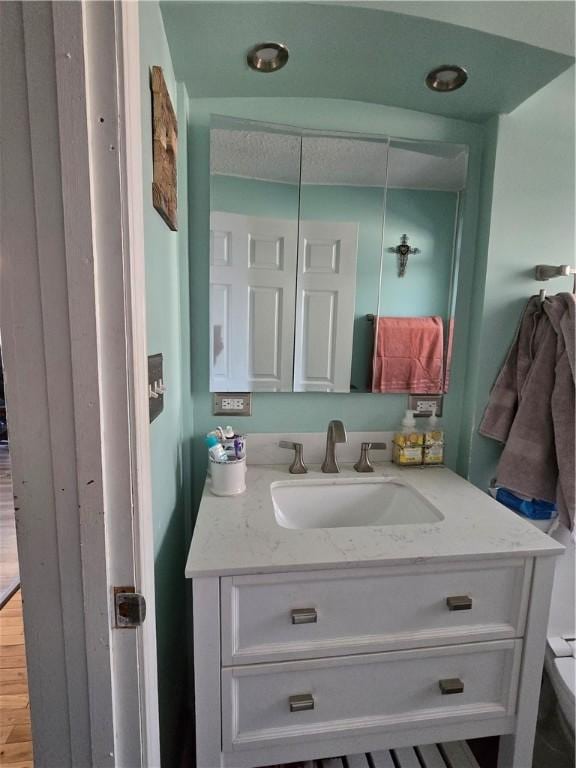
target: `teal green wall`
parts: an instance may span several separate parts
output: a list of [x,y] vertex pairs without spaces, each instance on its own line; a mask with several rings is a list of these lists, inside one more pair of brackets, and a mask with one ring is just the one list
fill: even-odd
[[550,293],[572,290],[572,280],[567,278],[538,283],[533,280],[534,266],[539,263],[575,263],[575,179],[574,175],[575,135],[574,66],[510,114],[499,118],[493,169],[487,172],[494,177],[490,211],[485,213],[485,289],[479,283],[478,291],[483,294],[480,317],[475,317],[473,347],[475,378],[469,385],[467,409],[470,449],[467,467],[463,468],[475,484],[485,488],[493,476],[500,451],[498,444],[478,435],[477,430],[493,383],[514,335],[523,308],[528,298],[544,286]]
[[[190,379],[189,330],[187,166],[187,96],[184,86],[176,83],[158,4],[153,1],[139,4],[142,93],[144,214],[147,320],[147,344],[149,354],[162,352],[164,363],[164,380],[168,388],[162,413],[150,426],[150,435],[154,537],[158,672],[162,761],[164,766],[178,765],[179,731],[186,684],[186,642],[182,608],[186,601],[184,574],[186,547],[186,511],[190,509],[190,438],[193,422]],[[152,125],[149,71],[152,65],[161,65],[178,119],[179,128],[178,165],[178,232],[172,232],[152,206]]]
[[[402,316],[423,315],[439,315],[445,318],[448,310],[455,220],[458,195],[454,192],[421,190],[391,189],[387,194],[383,268],[381,286],[381,314]],[[405,276],[401,279],[397,278],[398,258],[387,249],[396,247],[405,232],[409,237],[409,245],[420,249],[420,253],[409,257]]]
[[262,216],[272,218],[291,218],[297,221],[298,217],[299,195],[299,189],[298,185],[214,174],[212,178],[211,188],[212,202],[212,209],[217,210],[255,216]]
[[[222,420],[213,416],[208,377],[208,300],[207,289],[209,278],[209,131],[211,114],[267,121],[272,114],[277,122],[307,128],[326,129],[462,143],[470,145],[469,182],[465,202],[461,265],[456,313],[456,329],[451,391],[446,398],[444,420],[448,434],[447,461],[455,467],[463,402],[469,327],[469,314],[475,258],[477,217],[476,212],[479,196],[484,128],[480,125],[405,110],[355,102],[326,99],[243,98],[239,99],[198,99],[190,101],[189,136],[190,230],[192,351],[192,376],[194,393],[195,465],[199,481],[194,490],[198,494],[205,462],[205,453],[200,436]],[[341,418],[349,430],[395,428],[406,406],[406,395],[337,394],[284,394],[258,393],[253,396],[253,415],[236,422],[239,428],[246,432],[323,431],[331,418]]]
[[470,470],[470,459],[476,407],[477,387],[479,372],[479,350],[480,346],[488,254],[493,181],[496,155],[498,127],[498,118],[492,118],[485,126],[484,148],[480,184],[476,256],[473,271],[473,290],[470,298],[469,317],[468,350],[463,395],[461,407],[461,427],[458,439],[458,454],[456,468],[463,477],[468,477]]

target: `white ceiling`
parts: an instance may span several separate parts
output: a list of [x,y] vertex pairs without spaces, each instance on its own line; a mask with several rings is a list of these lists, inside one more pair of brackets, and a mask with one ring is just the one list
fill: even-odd
[[325,0],[331,4],[345,5],[401,13],[453,24],[474,29],[572,56],[575,52],[575,3],[570,0],[370,0],[357,2],[353,0]]
[[[465,186],[467,155],[462,145],[436,144],[417,144],[409,142],[392,142],[388,164],[386,143],[377,141],[318,136],[306,136],[303,140],[302,167],[302,184],[342,185],[372,187],[384,187],[388,172],[388,186],[394,188],[428,189],[458,191]],[[299,152],[299,137],[265,132],[214,128],[211,132],[211,173],[285,183],[298,184],[300,175]]]
[[458,145],[456,151],[452,156],[448,157],[412,149],[407,146],[391,146],[388,173],[388,188],[428,189],[432,190],[459,191],[465,188],[467,171],[467,153],[466,149]]
[[351,140],[345,138],[325,137],[303,137],[302,156],[302,184],[344,185],[374,187],[385,186],[386,174],[387,145],[381,142],[373,141]]
[[300,137],[258,131],[232,130],[213,128],[210,133],[211,138],[210,159],[211,173],[287,183],[298,184],[300,172]]

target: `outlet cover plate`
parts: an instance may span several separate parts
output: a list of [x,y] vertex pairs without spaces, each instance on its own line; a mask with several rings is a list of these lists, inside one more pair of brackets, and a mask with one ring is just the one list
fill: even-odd
[[214,393],[213,398],[213,415],[240,416],[251,416],[251,393],[236,393],[228,392],[226,393]]
[[432,415],[434,408],[434,403],[436,406],[436,414],[438,417],[442,416],[443,404],[443,395],[432,395],[424,394],[420,395],[416,394],[410,394],[408,398],[408,408],[413,411],[416,418],[421,417],[428,417]]

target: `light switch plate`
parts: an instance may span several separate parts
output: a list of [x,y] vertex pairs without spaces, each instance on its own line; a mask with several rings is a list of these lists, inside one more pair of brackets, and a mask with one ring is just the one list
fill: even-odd
[[251,393],[229,393],[214,393],[213,398],[213,415],[251,416]]
[[415,417],[427,417],[431,416],[434,410],[434,404],[436,407],[436,414],[438,417],[442,416],[443,402],[443,395],[410,394],[408,398],[408,408],[413,411]]
[[[153,389],[158,382],[163,382],[163,357],[162,353],[151,355],[148,356],[148,383]],[[163,412],[164,396],[163,392],[158,392],[156,397],[149,397],[149,421],[151,422],[159,416]]]

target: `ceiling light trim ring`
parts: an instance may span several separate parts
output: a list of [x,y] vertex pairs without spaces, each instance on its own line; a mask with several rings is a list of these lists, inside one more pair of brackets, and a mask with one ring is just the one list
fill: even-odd
[[[252,47],[247,54],[247,61],[248,65],[252,70],[263,73],[269,73],[277,71],[286,65],[289,57],[289,52],[288,48],[285,44],[276,42],[262,42]],[[276,51],[276,56],[271,59],[263,57],[261,53],[265,49],[271,49]]]
[[[425,80],[427,87],[434,92],[443,93],[452,92],[462,87],[468,81],[468,72],[462,66],[451,64],[453,65],[443,65],[436,67],[428,73]],[[440,78],[440,74],[450,73],[454,75],[453,79],[448,80]]]

